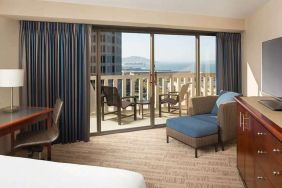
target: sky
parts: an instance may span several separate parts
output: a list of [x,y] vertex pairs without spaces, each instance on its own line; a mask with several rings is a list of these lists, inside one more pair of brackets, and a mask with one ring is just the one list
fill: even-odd
[[[182,62],[195,62],[195,36],[179,35],[171,35],[155,34],[155,61],[160,61],[164,63],[168,63],[175,62],[179,63]],[[150,59],[150,34],[130,33],[122,33],[122,57],[137,56],[144,57]],[[214,36],[200,36],[200,42],[201,50],[200,48],[201,61],[204,62],[211,61],[215,61],[216,55],[216,41]]]

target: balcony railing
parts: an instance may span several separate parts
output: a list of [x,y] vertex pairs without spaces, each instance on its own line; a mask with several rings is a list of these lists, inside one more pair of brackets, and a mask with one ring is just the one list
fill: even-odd
[[[118,88],[119,92],[122,97],[127,96],[138,96],[139,99],[149,99],[150,88],[149,85],[149,73],[133,73],[135,74],[115,75],[105,75],[101,76],[102,85],[108,86],[110,85]],[[170,73],[157,73],[157,80],[154,87],[155,91],[155,105],[157,108],[159,101],[159,94],[164,94],[170,91],[179,91],[182,85],[187,83],[191,83],[188,89],[189,97],[193,97],[196,96],[196,77],[195,73],[188,72],[174,73],[168,72]],[[215,80],[215,73],[200,73],[201,81],[200,87],[202,96],[213,95],[216,93]],[[96,81],[96,76],[91,76],[91,85],[90,90],[91,112],[95,112],[97,102],[95,89]]]

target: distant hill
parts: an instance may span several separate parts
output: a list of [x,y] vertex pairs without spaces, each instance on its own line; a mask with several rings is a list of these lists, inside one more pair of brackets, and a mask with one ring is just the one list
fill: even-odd
[[[136,71],[149,70],[150,66],[150,61],[148,58],[136,56],[132,56],[128,57],[122,58],[122,69],[125,70],[134,70]],[[193,62],[155,62],[156,64],[156,69],[159,71],[190,71],[194,72],[195,70],[195,63]],[[202,62],[201,65],[201,72],[215,72],[216,67],[214,62]]]
[[148,69],[150,64],[150,60],[146,58],[137,56],[132,56],[128,57],[122,58],[122,64],[123,68],[133,68]]

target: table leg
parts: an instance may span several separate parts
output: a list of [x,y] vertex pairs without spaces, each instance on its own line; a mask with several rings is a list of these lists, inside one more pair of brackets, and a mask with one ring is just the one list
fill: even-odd
[[13,130],[11,133],[11,154],[13,157],[14,153],[14,148],[15,138],[15,134]]
[[51,144],[48,144],[47,147],[47,160],[50,161],[51,161]]

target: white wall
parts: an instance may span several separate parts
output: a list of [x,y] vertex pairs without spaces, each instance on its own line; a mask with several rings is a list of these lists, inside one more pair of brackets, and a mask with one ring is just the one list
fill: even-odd
[[103,6],[88,5],[67,3],[29,0],[0,0],[0,15],[6,15],[18,19],[50,21],[55,21],[85,23],[107,25],[127,26],[146,27],[168,28],[179,29],[201,30],[214,31],[243,31],[244,27],[244,19],[236,19],[219,17],[195,15],[185,13],[181,13],[162,11],[152,11],[136,9],[122,8]]
[[271,0],[246,19],[245,24],[245,31],[243,34],[243,91],[244,95],[252,96],[260,94],[261,82],[261,74],[262,52],[262,42],[278,37],[282,37],[282,0]]
[[[18,68],[18,36],[19,22],[15,20],[13,20],[3,17],[0,16],[0,69],[9,68]],[[0,108],[4,107],[9,105],[10,99],[10,90],[6,88],[0,88]],[[0,137],[0,154],[7,153],[5,152],[9,151],[10,145],[10,139],[9,134],[8,136]],[[18,104],[18,90],[16,90],[14,100],[15,98],[15,104]]]

